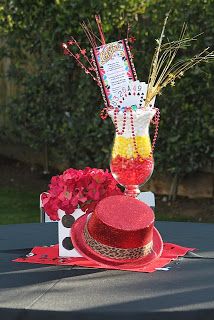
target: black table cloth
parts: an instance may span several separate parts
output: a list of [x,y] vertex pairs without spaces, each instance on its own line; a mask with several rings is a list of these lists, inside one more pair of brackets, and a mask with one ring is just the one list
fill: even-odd
[[[57,243],[57,223],[47,223],[45,224],[28,224],[0,226],[0,320],[15,319],[27,319],[31,320],[56,319],[97,319],[101,320],[110,319],[138,319],[142,320],[171,319],[189,319],[205,320],[214,319],[214,259],[185,258],[171,264],[172,268],[168,271],[157,271],[153,273],[142,273],[112,270],[104,270],[88,269],[66,266],[33,265],[25,263],[16,263],[11,260],[24,255],[30,251],[32,247],[39,245],[48,245]],[[190,247],[195,247],[199,249],[198,253],[207,257],[214,257],[214,224],[208,224],[173,222],[157,222],[156,225],[162,235],[164,241]]]

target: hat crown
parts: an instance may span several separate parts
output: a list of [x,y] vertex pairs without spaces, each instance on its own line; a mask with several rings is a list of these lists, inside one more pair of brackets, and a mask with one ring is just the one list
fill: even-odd
[[95,211],[96,216],[106,225],[113,228],[120,229],[126,231],[132,231],[139,230],[148,226],[154,221],[154,214],[152,209],[140,200],[122,195],[114,195],[116,196],[111,196],[104,199],[97,204]]
[[99,202],[91,216],[87,224],[87,228],[90,236],[99,243],[112,247],[123,248],[135,248],[144,246],[152,241],[154,218],[154,214],[151,208],[139,200],[123,195],[115,195],[104,199]]

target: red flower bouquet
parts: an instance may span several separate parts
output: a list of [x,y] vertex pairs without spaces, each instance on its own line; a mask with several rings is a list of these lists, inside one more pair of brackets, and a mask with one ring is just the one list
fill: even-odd
[[86,167],[84,170],[78,170],[71,168],[65,171],[60,175],[52,177],[48,192],[42,194],[42,203],[45,211],[52,220],[59,220],[58,209],[62,210],[67,214],[72,214],[76,208],[80,207],[83,211],[92,212],[98,202],[102,199],[111,195],[121,194],[121,190],[117,187],[117,183],[107,169],[106,171],[99,169]]

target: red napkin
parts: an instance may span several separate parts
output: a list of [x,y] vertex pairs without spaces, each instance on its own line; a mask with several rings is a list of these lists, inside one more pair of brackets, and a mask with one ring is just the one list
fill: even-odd
[[[18,262],[35,263],[41,264],[60,265],[67,265],[105,269],[107,267],[97,263],[89,260],[85,258],[67,258],[59,257],[58,253],[59,251],[58,244],[47,247],[34,247],[30,253],[27,256],[18,258],[12,261]],[[164,243],[162,255],[159,258],[144,266],[140,267],[138,262],[136,266],[135,263],[130,264],[127,266],[109,266],[108,269],[112,269],[132,271],[141,272],[152,272],[156,271],[156,268],[163,268],[173,260],[176,260],[180,256],[184,256],[188,251],[192,251],[196,248],[183,247],[175,244],[169,243]]]

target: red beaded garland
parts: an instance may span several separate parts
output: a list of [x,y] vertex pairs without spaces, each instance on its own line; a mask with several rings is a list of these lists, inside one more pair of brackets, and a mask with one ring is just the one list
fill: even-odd
[[122,131],[119,131],[118,127],[117,118],[117,114],[119,111],[119,109],[118,108],[114,108],[114,122],[116,133],[119,135],[123,135],[124,131],[125,133],[126,121],[126,110],[124,110],[123,117]]
[[100,114],[101,119],[104,120],[108,117],[107,109],[108,110],[105,106],[101,111]]

